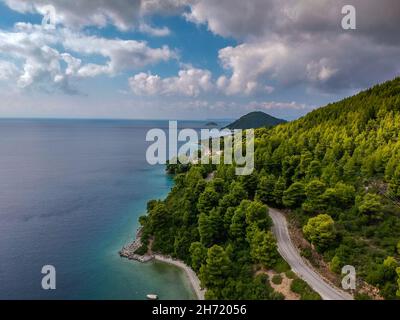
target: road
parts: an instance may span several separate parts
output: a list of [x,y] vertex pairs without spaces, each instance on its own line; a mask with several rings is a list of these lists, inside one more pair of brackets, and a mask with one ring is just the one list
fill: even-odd
[[289,235],[286,218],[282,213],[275,209],[269,207],[269,214],[273,221],[273,227],[272,229],[277,239],[278,251],[287,262],[295,273],[302,279],[325,300],[353,300],[353,297],[349,294],[335,287],[329,283],[310,267],[306,264],[293,244]]

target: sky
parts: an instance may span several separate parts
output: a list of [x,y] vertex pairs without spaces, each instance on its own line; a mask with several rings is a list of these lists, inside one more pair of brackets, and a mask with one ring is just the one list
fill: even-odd
[[[317,108],[399,75],[400,67],[400,1],[394,0],[181,0],[0,0],[0,117],[103,118],[156,119],[233,119],[251,111],[260,110],[287,120],[293,120]],[[349,4],[356,9],[356,30],[342,29],[342,7]]]

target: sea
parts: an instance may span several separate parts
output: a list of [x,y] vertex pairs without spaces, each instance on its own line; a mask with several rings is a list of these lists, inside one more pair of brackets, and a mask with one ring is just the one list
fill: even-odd
[[[165,165],[149,165],[146,160],[146,151],[151,142],[145,141],[146,133],[153,128],[168,129],[168,120],[81,120],[37,119],[0,119],[0,299],[120,299],[129,300],[146,299],[146,294],[155,293],[162,299],[194,299],[195,295],[184,272],[174,266],[158,262],[140,263],[120,258],[118,252],[123,245],[132,241],[139,226],[138,217],[145,214],[147,200],[164,198],[173,185],[173,179],[165,173]],[[55,270],[56,289],[47,290],[42,288],[43,277],[42,268],[48,265],[53,266]],[[179,121],[177,127],[199,129],[205,126],[206,121]]]

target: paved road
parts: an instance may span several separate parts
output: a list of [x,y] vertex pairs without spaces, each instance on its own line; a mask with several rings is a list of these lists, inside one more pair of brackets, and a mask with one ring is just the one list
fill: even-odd
[[325,300],[351,300],[353,299],[351,295],[331,285],[310,267],[305,263],[290,239],[286,219],[282,213],[275,209],[269,207],[269,213],[273,221],[273,231],[277,239],[278,250],[282,256],[288,263],[296,274],[305,281]]

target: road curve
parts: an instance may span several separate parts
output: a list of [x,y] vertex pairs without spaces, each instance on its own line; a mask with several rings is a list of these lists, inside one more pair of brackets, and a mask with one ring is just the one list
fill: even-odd
[[273,223],[272,229],[277,239],[278,251],[287,262],[295,273],[302,279],[307,282],[310,287],[319,294],[325,300],[353,300],[353,297],[349,294],[337,288],[330,284],[317,273],[312,268],[306,264],[293,244],[289,235],[286,218],[282,213],[275,209],[269,207],[269,214],[272,219]]

